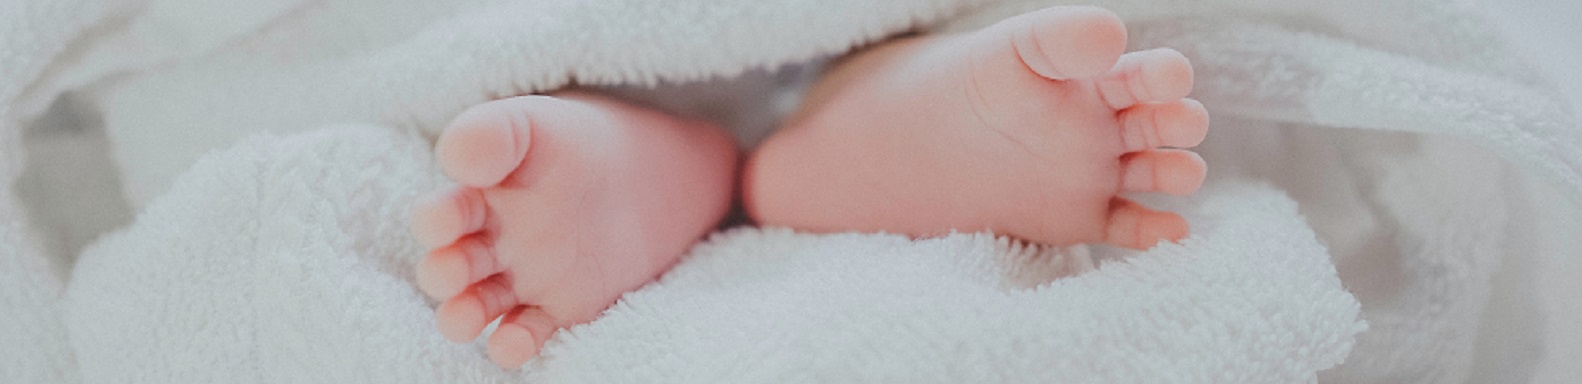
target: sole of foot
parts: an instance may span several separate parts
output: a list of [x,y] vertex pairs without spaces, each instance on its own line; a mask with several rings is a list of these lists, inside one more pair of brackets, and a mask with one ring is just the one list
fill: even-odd
[[478,337],[491,321],[504,317],[487,342],[488,357],[503,367],[516,368],[535,356],[555,330],[591,321],[621,296],[655,279],[724,217],[731,202],[737,151],[727,134],[708,123],[679,118],[610,98],[575,93],[552,96],[524,96],[477,105],[454,120],[437,141],[435,152],[443,171],[461,186],[429,196],[414,209],[413,234],[432,251],[417,268],[418,285],[428,295],[445,301],[436,311],[439,331],[451,341],[468,342]]
[[1188,236],[1188,223],[1177,214],[1149,209],[1120,196],[1124,192],[1150,192],[1182,195],[1194,192],[1202,184],[1207,166],[1197,154],[1182,149],[1198,145],[1208,132],[1208,113],[1201,103],[1186,97],[1192,88],[1193,70],[1186,57],[1171,49],[1158,49],[1126,53],[1126,28],[1115,14],[1095,7],[1055,7],[1016,16],[979,31],[956,35],[926,36],[887,43],[847,58],[815,85],[787,128],[770,138],[747,163],[743,196],[749,213],[761,223],[819,232],[858,231],[934,236],[956,231],[990,231],[1044,244],[1104,243],[1139,249]]

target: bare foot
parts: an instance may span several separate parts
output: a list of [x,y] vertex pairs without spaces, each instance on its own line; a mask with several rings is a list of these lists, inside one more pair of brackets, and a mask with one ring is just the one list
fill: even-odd
[[920,236],[987,230],[1051,245],[1102,242],[1133,248],[1147,248],[1162,240],[1179,240],[1188,234],[1187,222],[1176,214],[1150,210],[1116,195],[1124,191],[1189,194],[1203,182],[1206,164],[1194,153],[1177,149],[1196,146],[1207,134],[1208,114],[1200,103],[1185,98],[1192,86],[1192,68],[1184,56],[1168,48],[1123,54],[1127,36],[1120,19],[1106,10],[1089,7],[1057,7],[1024,14],[973,33],[908,39],[882,45],[850,58],[816,86],[792,123],[762,146],[747,166],[743,192],[749,213],[762,223],[815,231],[882,231]]
[[670,267],[699,238],[711,230],[726,213],[731,201],[736,151],[727,134],[705,123],[680,119],[613,100],[586,95],[569,95],[565,97],[526,96],[480,104],[456,118],[439,139],[435,155],[446,174],[464,186],[456,190],[434,195],[416,208],[412,232],[432,251],[417,269],[419,286],[429,295],[446,301],[437,309],[437,326],[445,337],[456,342],[472,341],[496,317],[506,316],[488,341],[489,357],[504,368],[516,368],[532,357],[556,329],[591,321],[626,292],[637,289]]

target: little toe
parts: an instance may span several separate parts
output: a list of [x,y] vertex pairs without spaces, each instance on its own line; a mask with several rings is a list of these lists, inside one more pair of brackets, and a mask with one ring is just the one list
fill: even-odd
[[461,237],[477,231],[483,227],[487,217],[487,203],[479,189],[462,187],[454,191],[433,195],[418,202],[413,212],[411,228],[412,233],[421,244],[430,249],[442,247],[454,242]]
[[1162,241],[1177,241],[1186,237],[1189,232],[1189,226],[1185,219],[1174,213],[1152,210],[1122,198],[1116,198],[1111,203],[1104,242],[1117,246],[1141,250],[1146,249]]
[[417,285],[432,298],[448,298],[460,293],[468,286],[505,270],[497,260],[493,250],[481,235],[471,235],[463,238],[450,245],[435,250],[422,260],[416,270]]
[[518,168],[528,151],[531,133],[530,103],[520,97],[479,104],[464,112],[451,122],[441,135],[435,147],[435,156],[447,176],[464,185],[476,187],[486,187],[496,185]]
[[1028,67],[1043,77],[1058,80],[1091,77],[1102,73],[1113,66],[1124,51],[1127,39],[1127,32],[1120,18],[1112,12],[1102,8],[1085,6],[1050,7],[1008,19],[995,27],[1011,29],[1013,47],[1020,58]]
[[534,306],[522,306],[508,314],[490,337],[487,346],[487,352],[491,360],[504,369],[513,369],[519,367],[537,355],[543,345],[556,328],[554,319],[541,309]]
[[1166,102],[1173,101],[1186,97],[1193,88],[1193,71],[1190,61],[1181,53],[1169,48],[1135,52],[1122,55],[1114,67],[1097,79],[1097,85],[1100,95],[1112,108],[1120,110],[1142,102]]
[[1162,149],[1129,153],[1121,157],[1122,169],[1122,189],[1126,191],[1145,192],[1159,192],[1176,195],[1185,195],[1196,191],[1204,181],[1206,174],[1206,162],[1197,154],[1186,150]]
[[519,305],[503,275],[495,275],[476,284],[442,304],[436,311],[436,324],[443,336],[454,342],[467,342],[475,339],[492,320],[502,315],[508,310]]
[[1204,140],[1208,131],[1209,116],[1207,111],[1200,102],[1192,99],[1182,99],[1174,102],[1138,105],[1121,111],[1119,115],[1122,129],[1122,138],[1127,151],[1139,151],[1162,147],[1187,148],[1196,146]]

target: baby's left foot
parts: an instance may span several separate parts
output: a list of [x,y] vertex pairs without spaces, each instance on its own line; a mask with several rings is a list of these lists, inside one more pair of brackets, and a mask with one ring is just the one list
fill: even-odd
[[446,301],[436,311],[436,324],[445,338],[464,343],[476,339],[488,324],[503,316],[487,343],[489,358],[506,369],[517,368],[535,355],[555,330],[591,321],[624,294],[648,283],[675,263],[699,238],[713,229],[730,207],[737,152],[726,134],[706,122],[678,117],[607,97],[570,92],[554,96],[522,96],[481,104],[460,115],[439,137],[435,157],[447,175],[464,186],[435,194],[415,208],[412,233],[432,251],[416,268],[418,286],[432,297]]
[[1197,145],[1207,133],[1208,114],[1199,102],[1184,98],[1192,88],[1192,70],[1185,56],[1168,49],[1125,53],[1126,31],[1117,16],[1093,7],[1056,7],[1021,15],[970,34],[916,38],[887,44],[850,58],[816,85],[789,126],[765,143],[749,162],[743,181],[747,211],[762,223],[815,231],[880,231],[926,236],[958,231],[990,231],[1052,245],[1103,242],[1131,248],[1147,248],[1162,240],[1179,240],[1188,234],[1187,222],[1176,214],[1151,210],[1116,195],[1124,191],[1188,194],[1202,183],[1206,166],[1196,154],[1178,149]]

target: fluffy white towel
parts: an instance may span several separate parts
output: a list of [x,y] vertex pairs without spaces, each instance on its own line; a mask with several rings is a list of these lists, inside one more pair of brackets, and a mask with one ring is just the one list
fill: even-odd
[[109,10],[109,5],[99,1],[86,0],[80,1],[66,0],[46,2],[14,1],[0,2],[0,379],[8,382],[29,383],[76,382],[78,377],[73,357],[64,344],[66,330],[60,319],[58,300],[65,286],[65,278],[54,265],[55,261],[43,255],[26,222],[25,209],[17,202],[13,185],[23,170],[22,123],[27,117],[16,109],[17,101],[34,79],[46,72],[54,58],[78,32],[102,18]]
[[[197,0],[149,0],[148,11],[97,42],[89,52],[59,63],[58,75],[42,80],[41,89],[73,89],[122,70],[141,74],[105,85],[99,94],[130,198],[138,206],[159,195],[203,153],[235,144],[239,138],[260,132],[299,132],[341,122],[373,123],[434,133],[463,109],[497,97],[556,89],[574,80],[583,85],[650,84],[661,80],[686,81],[736,75],[754,68],[769,68],[837,53],[952,13],[975,2],[967,0],[801,0],[770,3],[742,2],[611,0],[588,2],[563,0],[438,2],[417,0],[281,0],[250,2],[250,8],[215,8]],[[251,12],[251,8],[286,9],[282,12]],[[30,110],[39,110],[44,103],[31,99]],[[233,37],[223,45],[213,41],[218,36]],[[215,26],[207,17],[229,21]],[[152,48],[128,51],[125,46]],[[51,92],[40,90],[38,101]]]
[[[220,8],[199,0],[129,0],[112,2],[7,2],[0,20],[22,28],[2,36],[0,150],[15,158],[15,123],[33,115],[61,89],[92,93],[103,108],[129,190],[139,205],[173,191],[129,228],[87,252],[71,281],[69,329],[83,373],[93,381],[291,379],[272,375],[315,372],[351,378],[509,380],[483,363],[476,347],[449,347],[427,330],[431,310],[413,295],[400,259],[416,257],[399,230],[402,199],[439,183],[420,157],[376,161],[348,139],[421,155],[417,141],[391,133],[332,133],[253,141],[220,157],[272,182],[225,178],[220,165],[206,165],[171,187],[201,154],[262,131],[303,132],[346,121],[430,132],[462,108],[488,98],[558,87],[573,78],[586,83],[697,79],[833,53],[874,38],[988,4],[945,28],[961,28],[1049,2],[973,1],[786,1],[770,3],[613,0],[590,2],[283,0]],[[1359,335],[1351,360],[1321,378],[1352,382],[1456,382],[1521,376],[1518,352],[1541,349],[1540,327],[1529,319],[1502,333],[1488,328],[1522,312],[1520,296],[1521,275],[1495,277],[1548,254],[1528,254],[1521,236],[1563,210],[1522,201],[1526,183],[1467,141],[1497,152],[1570,196],[1580,196],[1578,130],[1540,80],[1481,31],[1478,18],[1451,1],[1417,0],[1332,2],[1223,0],[1189,2],[1119,0],[1099,2],[1127,17],[1136,47],[1178,46],[1198,64],[1198,96],[1216,112],[1216,130],[1204,147],[1220,187],[1186,208],[1205,231],[1176,257],[1145,256],[1022,296],[1043,297],[1128,269],[1124,291],[1173,293],[1150,284],[1222,276],[1206,270],[1183,278],[1170,269],[1204,268],[1248,280],[1262,262],[1302,259],[1313,247],[1288,245],[1256,251],[1212,248],[1237,243],[1234,228],[1301,228],[1290,208],[1238,211],[1230,196],[1284,202],[1276,193],[1234,181],[1263,178],[1294,197],[1333,256],[1341,277],[1361,301],[1372,330]],[[5,248],[5,308],[27,315],[5,318],[5,364],[22,361],[21,378],[72,375],[71,354],[54,347],[53,302],[60,280],[27,283],[47,262],[26,246]],[[960,246],[967,260],[998,250],[995,242],[966,235],[916,244],[883,237],[808,237],[740,231],[700,248],[693,261],[749,259],[722,249],[809,258],[872,257],[912,246],[925,255]],[[1242,367],[1213,372],[1248,372],[1279,366],[1283,374],[1246,377],[1248,381],[1304,381],[1342,355],[1356,324],[1351,307],[1333,305],[1285,318],[1257,310],[1224,322],[1293,324],[1330,317],[1329,328],[1308,327],[1288,348],[1255,347],[1261,355],[1306,357],[1279,361],[1244,355],[1213,361]],[[652,367],[739,372],[711,360],[640,360],[659,352],[627,349],[647,333],[594,333],[628,323],[609,321],[578,330],[531,374],[639,374]],[[1137,352],[1136,366],[1110,359],[1091,366],[1099,375],[1145,374],[1217,364]],[[872,349],[850,349],[857,353],[785,357],[839,371],[850,364],[891,362]],[[1328,276],[1313,272],[1308,291],[1275,291],[1286,306],[1343,294]],[[157,294],[137,289],[204,293],[194,286],[234,287],[243,281],[267,306],[228,297]],[[1050,343],[1107,331],[1054,311],[1036,319],[1062,322]],[[611,319],[698,315],[631,301],[611,312]],[[23,245],[20,214],[0,191],[0,237]],[[582,350],[616,361],[649,361],[590,372],[572,368]],[[336,158],[401,169],[382,179],[327,163]],[[364,184],[333,184],[322,175],[361,175]],[[229,195],[206,194],[223,181],[246,186]],[[18,167],[0,162],[0,180],[10,186]],[[661,285],[637,294],[681,299]],[[1181,381],[1214,382],[1237,378],[1181,375]],[[1178,303],[1184,311],[1243,308]],[[822,243],[852,250],[804,255]],[[1285,328],[1255,324],[1245,330],[1283,334]],[[595,334],[621,338],[606,353]],[[1114,314],[1090,305],[1070,316]],[[237,213],[241,216],[206,215],[190,206]],[[245,255],[254,265],[226,264],[230,255]],[[71,40],[73,50],[44,65]],[[194,329],[216,338],[183,339]],[[147,302],[91,300],[133,296]],[[1141,333],[1111,342],[1143,342]],[[808,354],[799,348],[761,352]]]
[[[1545,259],[1576,256],[1582,249],[1538,248],[1542,232],[1554,230],[1565,218],[1582,216],[1582,133],[1564,103],[1534,69],[1506,47],[1469,2],[1433,0],[1368,1],[1346,0],[1321,2],[1213,0],[1187,2],[1124,0],[1100,2],[1128,19],[1135,48],[1175,47],[1192,58],[1197,69],[1197,96],[1216,113],[1215,130],[1202,149],[1216,175],[1266,180],[1293,194],[1330,250],[1344,281],[1363,304],[1371,330],[1362,334],[1349,362],[1321,376],[1327,381],[1389,383],[1524,382],[1545,346],[1547,329],[1566,328],[1564,322],[1545,326],[1533,303],[1532,268]],[[958,20],[951,28],[968,28],[1058,1],[1003,1]],[[1552,188],[1572,201],[1535,199],[1528,194]],[[1490,150],[1527,171],[1525,175],[1504,165]]]
[[450,345],[432,329],[433,310],[412,284],[411,267],[422,252],[406,233],[407,209],[418,193],[443,186],[423,139],[378,128],[342,128],[285,138],[259,137],[201,161],[141,215],[136,224],[97,243],[80,258],[68,298],[72,341],[86,382],[464,382],[629,383],[886,381],[891,382],[1311,382],[1316,372],[1342,361],[1361,326],[1356,301],[1343,290],[1326,255],[1289,200],[1265,186],[1226,183],[1208,188],[1198,202],[1178,205],[1199,231],[1187,242],[1093,267],[1086,254],[1031,249],[985,235],[958,235],[919,241],[884,235],[805,235],[777,229],[737,229],[714,235],[658,282],[627,295],[598,321],[560,333],[525,371],[503,372],[486,361],[481,344]]

